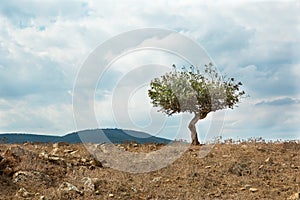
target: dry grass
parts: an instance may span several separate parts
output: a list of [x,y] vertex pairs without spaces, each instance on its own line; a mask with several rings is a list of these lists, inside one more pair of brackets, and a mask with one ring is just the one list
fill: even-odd
[[[25,188],[29,193],[35,194],[28,199],[40,199],[42,195],[47,199],[286,199],[293,194],[300,191],[300,144],[296,142],[268,143],[252,141],[237,143],[222,143],[216,144],[211,152],[205,158],[199,158],[198,154],[202,147],[192,147],[179,159],[172,164],[162,169],[148,173],[134,174],[123,172],[108,168],[94,165],[88,163],[93,159],[83,146],[78,144],[74,145],[62,144],[54,153],[65,161],[51,161],[39,156],[42,152],[49,154],[54,151],[52,144],[34,144],[14,145],[0,144],[0,154],[4,158],[0,163],[0,199],[23,199],[15,195],[20,188]],[[13,173],[21,171],[39,172],[48,176],[45,180],[41,178],[30,180],[14,182]],[[140,152],[147,152],[159,149],[162,145],[148,144],[143,145],[123,144],[124,148],[129,151]],[[64,192],[58,189],[63,182],[70,183],[78,188],[82,193],[73,191],[69,192]],[[97,178],[94,184],[93,191],[85,191],[85,186],[82,181],[83,177]],[[17,155],[6,150],[19,146],[24,150],[24,155]],[[72,154],[65,150],[79,150]],[[252,193],[248,188],[257,188]],[[6,168],[8,167],[12,169],[10,173]]]

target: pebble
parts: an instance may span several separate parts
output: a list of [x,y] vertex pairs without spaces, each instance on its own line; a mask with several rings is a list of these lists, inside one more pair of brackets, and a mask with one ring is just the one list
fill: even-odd
[[232,156],[230,155],[224,155],[221,157],[226,158],[228,158]]
[[290,200],[299,200],[300,198],[300,193],[296,193],[292,195],[287,199]]
[[259,190],[256,188],[250,188],[249,191],[253,192],[257,192]]
[[247,184],[243,187],[246,189],[250,189],[251,187],[251,185]]
[[265,163],[273,163],[272,159],[269,157],[265,160]]

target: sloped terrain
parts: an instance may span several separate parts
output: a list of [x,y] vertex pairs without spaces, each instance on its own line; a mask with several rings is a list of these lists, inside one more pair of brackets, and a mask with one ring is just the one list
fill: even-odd
[[62,142],[66,142],[72,144],[80,143],[83,141],[87,143],[109,143],[111,142],[115,144],[135,141],[140,144],[147,143],[161,143],[166,144],[170,142],[170,140],[163,138],[152,136],[147,133],[138,131],[118,129],[91,129],[83,130],[76,132],[69,133],[63,136],[59,136],[41,135],[25,133],[21,134],[22,133],[6,133],[8,134],[0,133],[0,142],[5,143],[14,143],[37,142],[50,143]]
[[[210,153],[203,158],[199,157],[199,152],[206,146],[190,147],[180,158],[170,165],[159,170],[147,173],[133,174],[115,170],[107,167],[90,155],[82,144],[57,143],[53,144],[36,144],[32,143],[18,144],[0,144],[0,199],[150,199],[281,199],[299,199],[300,185],[300,142],[267,143],[253,140],[252,141],[236,143],[229,142],[216,144]],[[140,152],[148,152],[164,148],[162,144],[131,144],[118,145],[127,151]]]

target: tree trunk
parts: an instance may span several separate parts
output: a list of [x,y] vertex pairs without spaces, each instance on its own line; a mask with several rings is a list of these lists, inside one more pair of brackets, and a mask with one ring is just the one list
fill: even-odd
[[199,115],[195,113],[195,115],[191,121],[190,120],[189,126],[188,126],[191,133],[192,143],[192,145],[200,145],[200,143],[198,139],[196,128],[195,124],[197,123],[200,118],[200,115]]

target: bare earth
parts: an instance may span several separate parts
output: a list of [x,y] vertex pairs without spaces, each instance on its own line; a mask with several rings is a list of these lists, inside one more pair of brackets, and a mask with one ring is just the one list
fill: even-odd
[[[300,142],[267,143],[260,141],[248,141],[236,144],[231,142],[216,144],[210,153],[204,158],[199,157],[199,151],[206,146],[190,147],[180,158],[170,165],[159,170],[147,173],[134,174],[116,170],[106,167],[104,163],[97,161],[87,151],[83,145],[57,144],[24,144],[20,145],[10,144],[0,144],[0,199],[135,199],[183,199],[258,199],[299,199],[300,185]],[[148,152],[157,150],[164,147],[162,145],[148,144],[143,145],[131,144],[125,144],[121,146],[127,151],[140,152]]]

